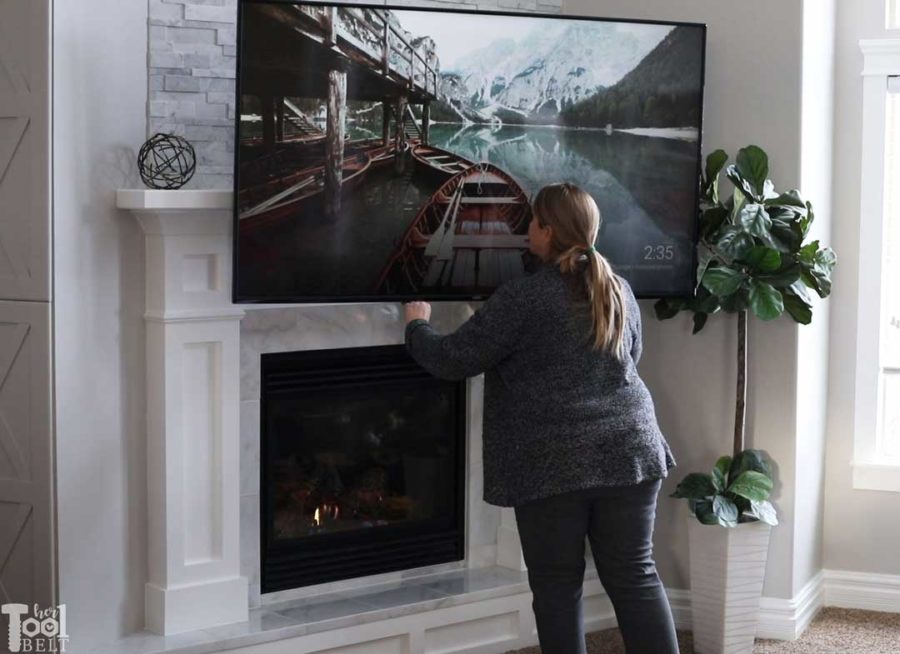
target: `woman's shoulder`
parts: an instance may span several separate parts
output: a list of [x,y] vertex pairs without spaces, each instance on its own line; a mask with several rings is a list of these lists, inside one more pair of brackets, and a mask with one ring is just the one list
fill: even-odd
[[636,302],[636,297],[630,284],[626,278],[616,273],[615,276],[626,298],[626,301],[632,302]]

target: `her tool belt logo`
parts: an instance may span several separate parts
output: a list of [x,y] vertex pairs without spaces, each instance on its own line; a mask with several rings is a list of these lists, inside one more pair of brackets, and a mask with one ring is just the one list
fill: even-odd
[[25,604],[10,603],[0,606],[0,612],[8,617],[8,645],[10,653],[58,653],[65,652],[69,637],[66,628],[66,604],[42,609],[36,604],[31,607]]

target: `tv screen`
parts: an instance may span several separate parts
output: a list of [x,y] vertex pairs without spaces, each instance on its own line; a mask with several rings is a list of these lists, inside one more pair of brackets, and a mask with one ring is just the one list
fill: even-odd
[[526,237],[534,194],[547,183],[567,180],[593,195],[604,218],[596,245],[641,298],[686,295],[693,289],[706,26],[693,24],[299,2],[243,0],[240,9],[236,122],[234,298],[236,302],[321,302],[483,298],[505,281],[528,273],[532,266]]

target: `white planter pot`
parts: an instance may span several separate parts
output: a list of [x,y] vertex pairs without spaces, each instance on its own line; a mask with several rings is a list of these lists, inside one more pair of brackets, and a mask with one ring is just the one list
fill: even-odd
[[764,581],[771,526],[761,522],[744,523],[735,528],[727,528],[716,525],[704,525],[691,515],[689,520],[690,577],[694,652],[698,654],[751,654],[757,629],[761,595]]

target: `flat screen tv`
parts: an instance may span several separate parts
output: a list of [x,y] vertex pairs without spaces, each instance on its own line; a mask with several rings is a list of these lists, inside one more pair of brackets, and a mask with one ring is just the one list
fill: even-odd
[[604,219],[596,245],[641,298],[687,295],[693,288],[706,28],[695,24],[301,2],[243,0],[240,4],[235,157],[234,298],[236,302],[350,302],[412,299],[447,300],[482,299],[504,282],[530,270],[526,236],[534,194],[546,183],[568,180],[593,195]]

